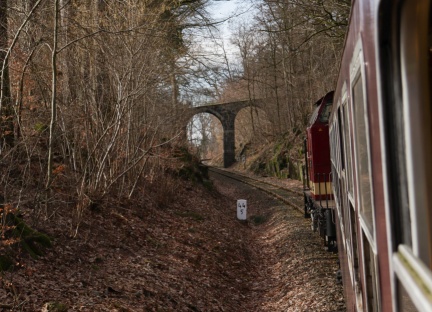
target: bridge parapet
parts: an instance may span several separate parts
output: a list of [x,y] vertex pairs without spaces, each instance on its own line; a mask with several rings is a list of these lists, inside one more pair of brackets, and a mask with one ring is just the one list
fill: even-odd
[[192,107],[191,110],[194,114],[202,113],[206,113],[222,115],[226,113],[232,113],[237,114],[241,109],[252,106],[255,107],[262,107],[264,102],[263,100],[259,99],[253,100],[244,100],[232,102],[220,103],[204,105],[200,106]]

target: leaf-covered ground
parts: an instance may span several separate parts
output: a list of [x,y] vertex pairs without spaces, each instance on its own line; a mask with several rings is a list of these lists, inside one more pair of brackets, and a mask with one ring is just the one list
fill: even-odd
[[[150,195],[143,193],[139,200],[114,204],[106,203],[85,212],[75,237],[68,218],[58,210],[55,223],[40,223],[38,229],[54,238],[53,247],[47,250],[45,255],[36,260],[24,254],[18,257],[15,269],[0,274],[0,311],[243,311],[344,311],[342,287],[336,283],[335,273],[337,269],[336,256],[326,251],[316,233],[312,233],[307,220],[302,218],[301,214],[246,186],[219,176],[213,176],[214,189],[210,192],[204,187],[187,182],[177,184],[165,206],[155,205]],[[241,222],[236,220],[236,199],[248,199],[248,222]]]

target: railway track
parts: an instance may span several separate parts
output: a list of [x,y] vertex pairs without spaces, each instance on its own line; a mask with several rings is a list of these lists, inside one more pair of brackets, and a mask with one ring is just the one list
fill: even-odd
[[209,171],[244,183],[262,191],[274,197],[297,210],[302,213],[304,213],[304,199],[303,194],[297,191],[288,189],[280,186],[276,185],[260,180],[226,170],[214,167],[209,167]]
[[[336,284],[335,273],[339,268],[337,264],[338,255],[323,247],[323,239],[318,235],[313,235],[310,226],[310,220],[304,219],[304,196],[293,183],[295,189],[270,183],[261,179],[247,176],[219,168],[209,167],[210,174],[215,178],[215,186],[223,191],[220,193],[230,199],[238,198],[237,194],[250,194],[249,198],[254,210],[249,215],[254,216],[266,216],[270,221],[263,227],[251,227],[255,233],[262,233],[254,237],[261,240],[262,245],[254,244],[254,249],[258,246],[259,254],[264,255],[263,259],[259,260],[260,268],[267,273],[261,276],[264,280],[258,282],[258,284],[265,284],[265,280],[275,278],[270,287],[266,287],[265,293],[257,297],[273,298],[259,306],[265,307],[262,311],[294,311],[304,304],[302,311],[345,311],[345,303],[343,297],[341,284]],[[285,204],[281,205],[263,195],[261,192],[256,192],[253,188],[258,189]],[[251,187],[241,187],[240,182]],[[315,299],[318,304],[312,303]],[[272,268],[277,270],[272,273]],[[275,301],[277,295],[279,299]],[[324,304],[328,306],[324,309]]]

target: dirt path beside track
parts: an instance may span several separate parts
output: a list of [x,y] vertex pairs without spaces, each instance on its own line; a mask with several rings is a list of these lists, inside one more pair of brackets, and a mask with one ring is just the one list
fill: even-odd
[[[310,220],[304,219],[300,212],[287,206],[255,189],[226,177],[213,173],[212,179],[218,191],[223,195],[231,199],[234,204],[237,199],[246,199],[248,204],[248,222],[242,225],[251,228],[248,232],[252,257],[252,269],[255,273],[244,282],[251,287],[245,294],[243,311],[344,311],[345,309],[341,285],[336,283],[337,255],[327,251],[317,233],[313,233],[310,228]],[[273,183],[278,183],[276,179]]]

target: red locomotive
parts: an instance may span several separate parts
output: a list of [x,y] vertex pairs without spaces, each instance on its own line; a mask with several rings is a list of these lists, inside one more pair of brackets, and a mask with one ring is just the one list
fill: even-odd
[[333,92],[329,92],[315,103],[315,109],[310,119],[304,148],[305,160],[306,165],[304,174],[305,178],[304,193],[304,201],[305,217],[311,217],[313,230],[318,232],[324,239],[330,250],[335,248],[336,233],[334,220],[332,187],[329,136],[329,121],[333,100]]

